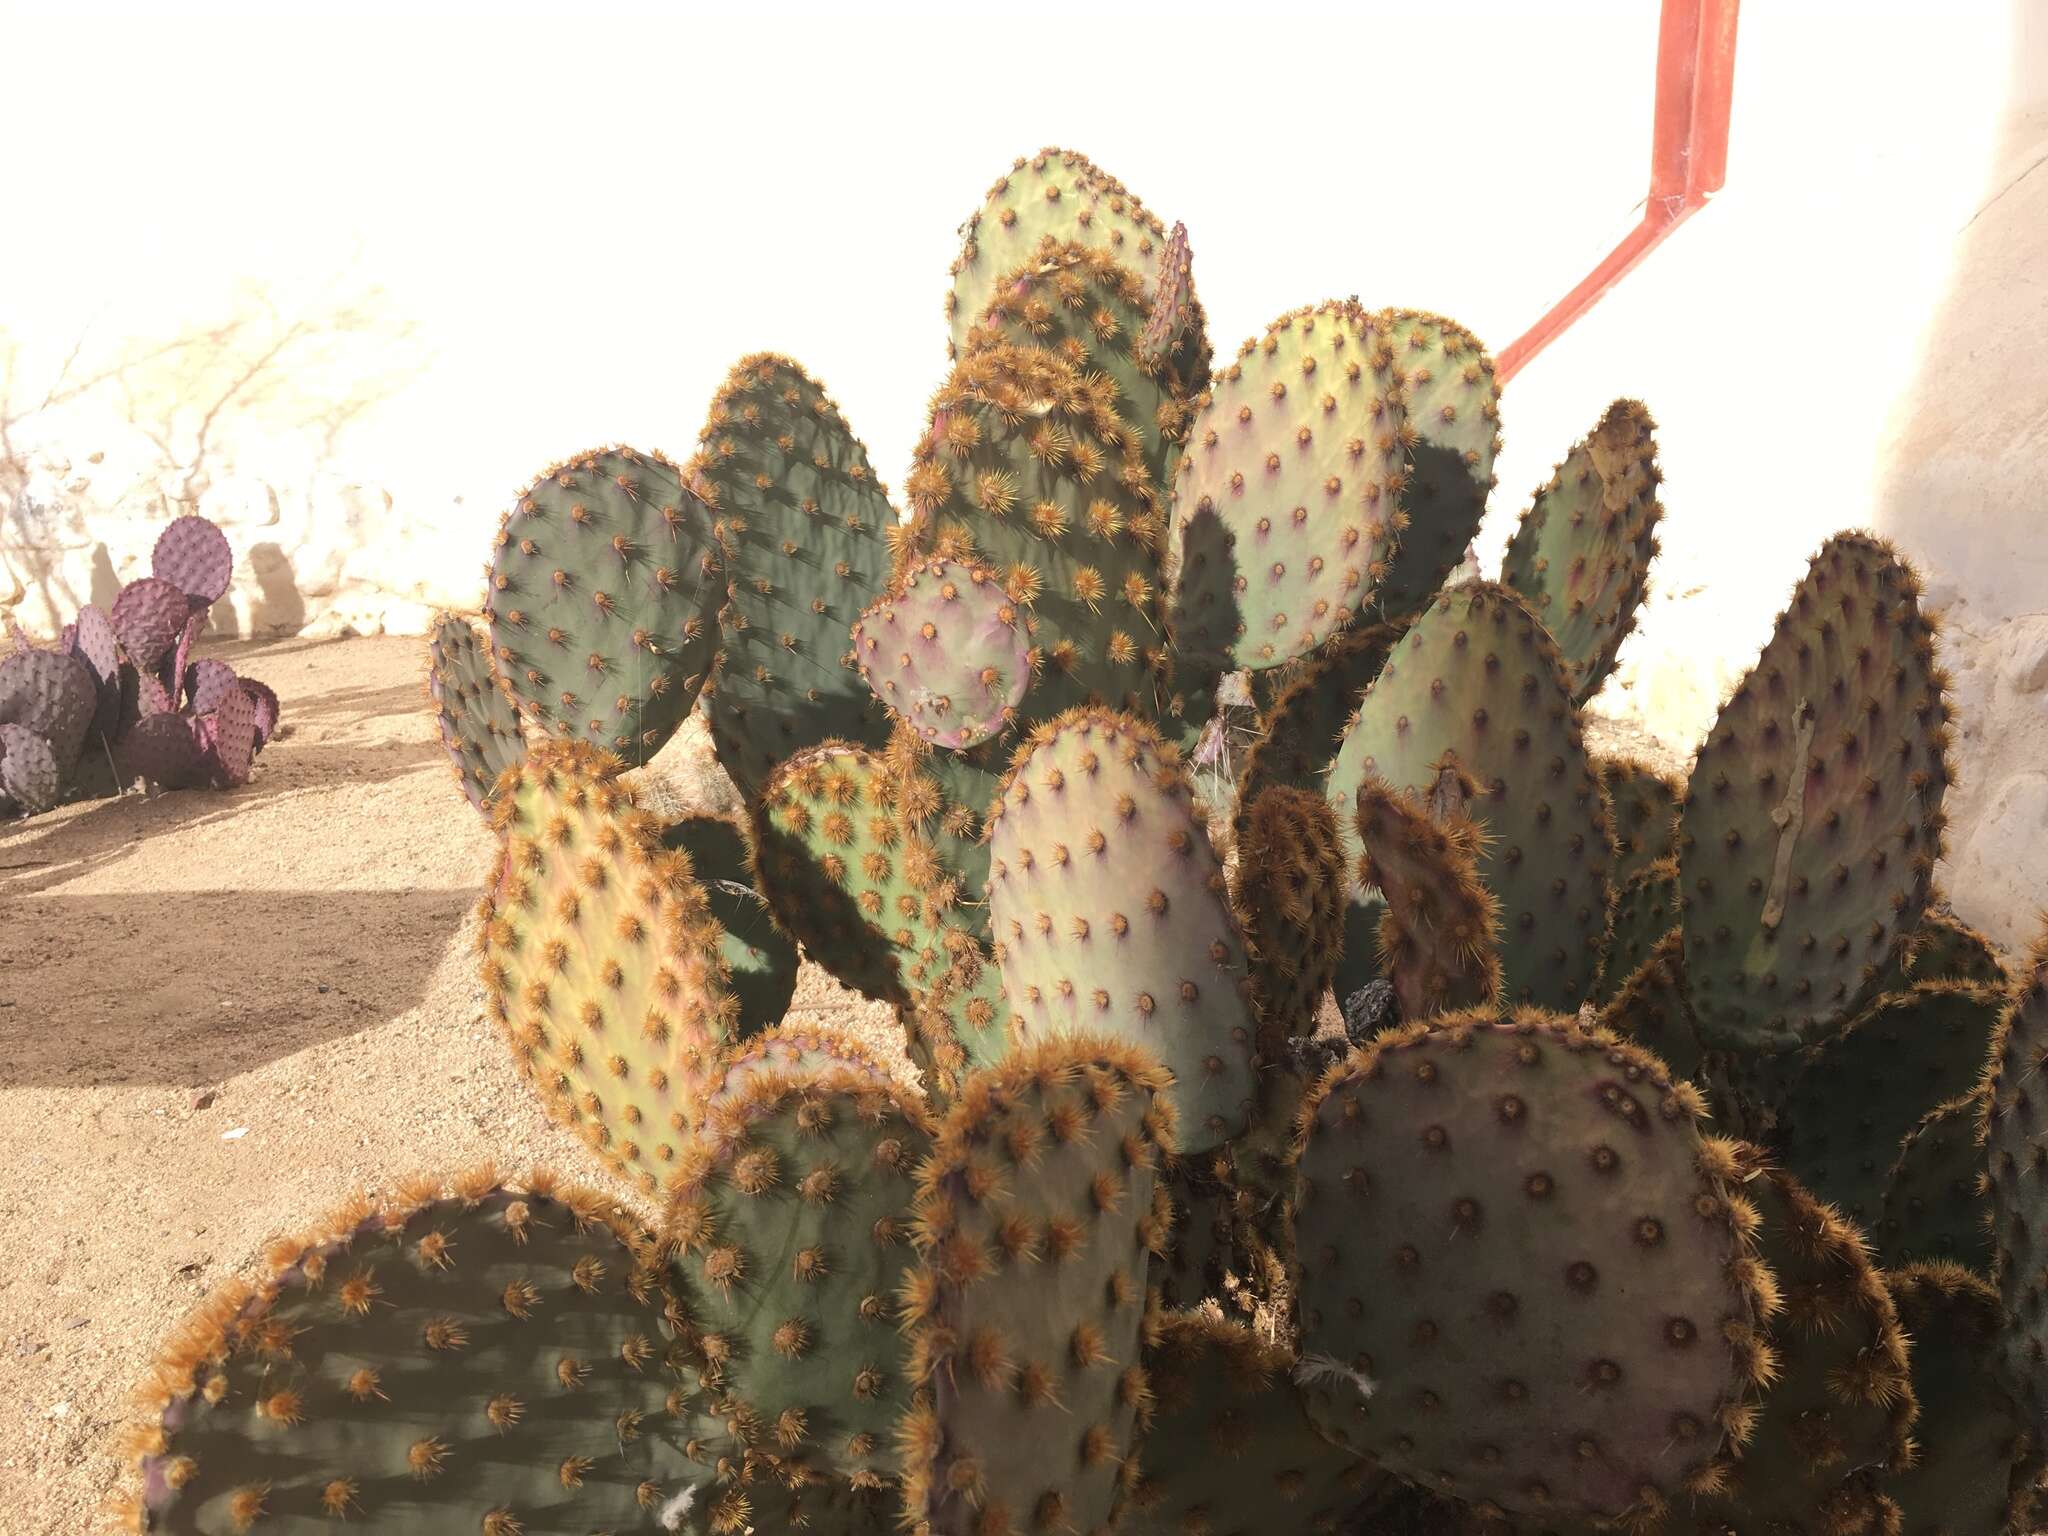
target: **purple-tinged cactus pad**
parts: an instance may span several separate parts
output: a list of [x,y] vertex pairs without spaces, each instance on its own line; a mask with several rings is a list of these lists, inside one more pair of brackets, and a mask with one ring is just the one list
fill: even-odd
[[0,790],[25,813],[32,815],[55,808],[61,796],[62,780],[57,759],[49,743],[34,731],[19,723],[0,724]]
[[127,584],[115,600],[111,615],[114,628],[131,662],[144,671],[153,671],[168,650],[178,641],[188,622],[190,607],[186,594],[171,583],[151,576]]
[[177,712],[177,702],[153,672],[141,671],[136,676],[137,718],[146,718],[153,715]]
[[72,651],[92,672],[96,685],[96,706],[90,730],[102,736],[111,735],[119,724],[122,695],[118,636],[107,613],[96,605],[89,604],[80,610],[74,629]]
[[255,696],[235,685],[231,685],[212,714],[202,718],[202,745],[212,783],[217,788],[239,787],[249,781],[256,749],[256,718],[258,705]]
[[140,777],[166,790],[188,788],[204,782],[207,769],[205,754],[194,722],[182,715],[159,711],[145,716],[125,735],[118,749],[120,766],[126,778]]
[[239,678],[239,685],[251,693],[256,705],[256,751],[260,752],[274,733],[281,717],[281,704],[275,692],[265,684],[252,678]]
[[964,750],[991,739],[1011,721],[1033,678],[1035,656],[1018,609],[991,572],[976,565],[939,559],[907,572],[891,591],[869,606],[853,627],[854,652],[862,676],[884,706],[927,741],[952,750]]
[[78,755],[83,739],[93,720],[98,703],[95,679],[87,663],[62,651],[29,650],[0,659],[0,722],[21,725],[42,739],[56,759],[60,773],[67,771]]
[[153,550],[152,569],[154,577],[172,585],[200,603],[209,604],[220,600],[227,592],[232,577],[233,555],[228,539],[217,526],[203,516],[187,515],[178,517],[163,530]]
[[188,613],[183,627],[175,643],[165,654],[158,668],[159,678],[175,702],[183,691],[185,674],[191,652],[206,624],[210,610],[207,606],[195,603]]
[[196,716],[209,714],[219,707],[222,701],[236,686],[238,679],[232,667],[220,661],[208,658],[187,664],[183,672],[183,687],[190,713]]

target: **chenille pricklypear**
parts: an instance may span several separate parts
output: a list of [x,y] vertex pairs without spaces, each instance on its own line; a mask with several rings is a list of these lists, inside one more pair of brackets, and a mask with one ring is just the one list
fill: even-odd
[[1260,1018],[1259,1049],[1264,1058],[1277,1058],[1289,1040],[1315,1033],[1318,1005],[1329,990],[1343,946],[1348,880],[1335,815],[1321,794],[1277,784],[1268,788],[1246,810],[1237,839],[1232,898],[1249,952],[1250,973]]
[[987,567],[968,562],[937,559],[907,569],[856,620],[852,629],[853,655],[862,677],[893,718],[937,747],[959,752],[989,740],[1012,722],[1042,660],[1031,640],[1028,618]]

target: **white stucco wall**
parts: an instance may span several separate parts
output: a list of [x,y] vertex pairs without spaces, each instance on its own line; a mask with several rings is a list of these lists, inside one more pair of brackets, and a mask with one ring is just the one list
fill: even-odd
[[[956,225],[1010,158],[1052,141],[1080,147],[1189,229],[1216,344],[1226,351],[1285,307],[1342,293],[1449,312],[1503,347],[1631,225],[1646,176],[1655,4],[1456,1],[1435,6],[1038,8],[1038,27],[951,6],[851,15],[822,7],[566,23],[537,12],[329,21],[68,18],[7,24],[23,58],[93,60],[88,107],[73,69],[17,70],[0,104],[20,232],[0,244],[8,441],[33,473],[0,514],[0,603],[41,631],[145,564],[156,526],[182,498],[225,523],[244,558],[223,622],[237,628],[416,632],[437,605],[473,605],[498,508],[545,461],[604,439],[685,451],[728,363],[752,349],[787,350],[831,386],[888,477],[899,477],[944,358],[940,300]],[[1876,525],[1922,561],[1947,622],[1964,729],[1952,885],[1965,912],[2013,939],[2048,891],[2048,677],[2036,662],[2048,609],[2048,277],[2048,133],[2038,0],[1952,0],[1934,26],[1924,4],[1779,0],[1742,17],[1728,190],[1509,387],[1500,490],[1481,547],[1490,565],[1528,491],[1616,394],[1642,397],[1660,420],[1668,513],[1657,590],[1600,710],[1635,717],[1677,745],[1698,740],[1815,546],[1837,526]],[[140,355],[147,360],[41,412],[41,394]]]

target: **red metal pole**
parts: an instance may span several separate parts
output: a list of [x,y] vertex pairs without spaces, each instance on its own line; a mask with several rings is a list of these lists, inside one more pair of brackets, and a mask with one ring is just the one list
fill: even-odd
[[1503,385],[1647,256],[1666,236],[1724,185],[1732,91],[1732,76],[1739,0],[1664,0],[1660,22],[1650,183],[1642,220],[1588,275],[1497,357],[1497,379]]

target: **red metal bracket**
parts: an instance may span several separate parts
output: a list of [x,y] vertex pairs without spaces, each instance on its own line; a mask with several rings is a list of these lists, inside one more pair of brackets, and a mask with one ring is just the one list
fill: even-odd
[[1572,290],[1498,356],[1495,375],[1502,385],[1575,321],[1725,183],[1738,0],[1663,0],[1659,33],[1650,185],[1641,222]]

